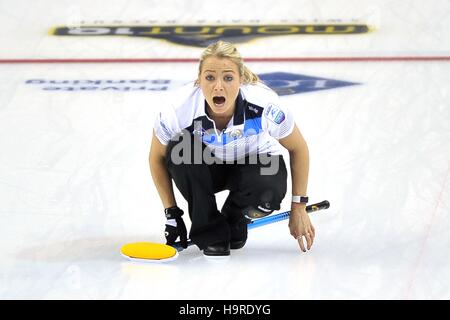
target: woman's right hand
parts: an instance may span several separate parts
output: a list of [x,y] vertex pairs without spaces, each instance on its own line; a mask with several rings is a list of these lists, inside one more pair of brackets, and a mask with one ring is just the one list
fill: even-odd
[[183,248],[188,248],[187,239],[187,230],[184,222],[182,216],[184,212],[176,206],[169,208],[165,209],[165,214],[167,219],[165,227],[165,231],[166,243],[168,245],[173,245],[178,237],[180,238],[180,243]]

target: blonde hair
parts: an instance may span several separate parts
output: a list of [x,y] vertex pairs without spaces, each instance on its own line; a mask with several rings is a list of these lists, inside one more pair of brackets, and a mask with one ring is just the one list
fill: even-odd
[[260,81],[259,77],[254,73],[247,67],[245,66],[242,58],[236,47],[231,43],[220,40],[208,46],[203,52],[200,59],[199,66],[198,77],[196,81],[195,80],[195,85],[199,86],[199,80],[204,60],[209,57],[225,58],[229,59],[237,65],[243,84],[254,84]]

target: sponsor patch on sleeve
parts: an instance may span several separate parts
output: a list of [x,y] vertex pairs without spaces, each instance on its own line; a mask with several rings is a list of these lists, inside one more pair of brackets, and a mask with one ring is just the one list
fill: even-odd
[[285,119],[285,113],[279,108],[272,104],[268,104],[270,105],[266,108],[265,114],[266,118],[278,125],[282,123]]

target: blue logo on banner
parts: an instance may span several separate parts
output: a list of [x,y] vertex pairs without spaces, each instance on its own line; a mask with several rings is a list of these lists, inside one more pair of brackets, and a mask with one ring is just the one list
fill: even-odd
[[345,81],[316,77],[283,72],[276,72],[259,75],[260,79],[269,87],[275,91],[281,96],[314,91],[321,90],[335,89],[336,88],[355,85],[359,85],[360,83],[349,82]]

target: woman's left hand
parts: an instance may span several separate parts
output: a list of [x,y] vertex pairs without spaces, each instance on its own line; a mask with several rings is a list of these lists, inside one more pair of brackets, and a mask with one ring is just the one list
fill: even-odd
[[307,246],[306,247],[309,251],[315,239],[315,230],[306,211],[306,206],[302,204],[293,204],[291,210],[289,221],[290,234],[297,240],[302,251],[306,252],[305,246],[303,240],[305,237]]

